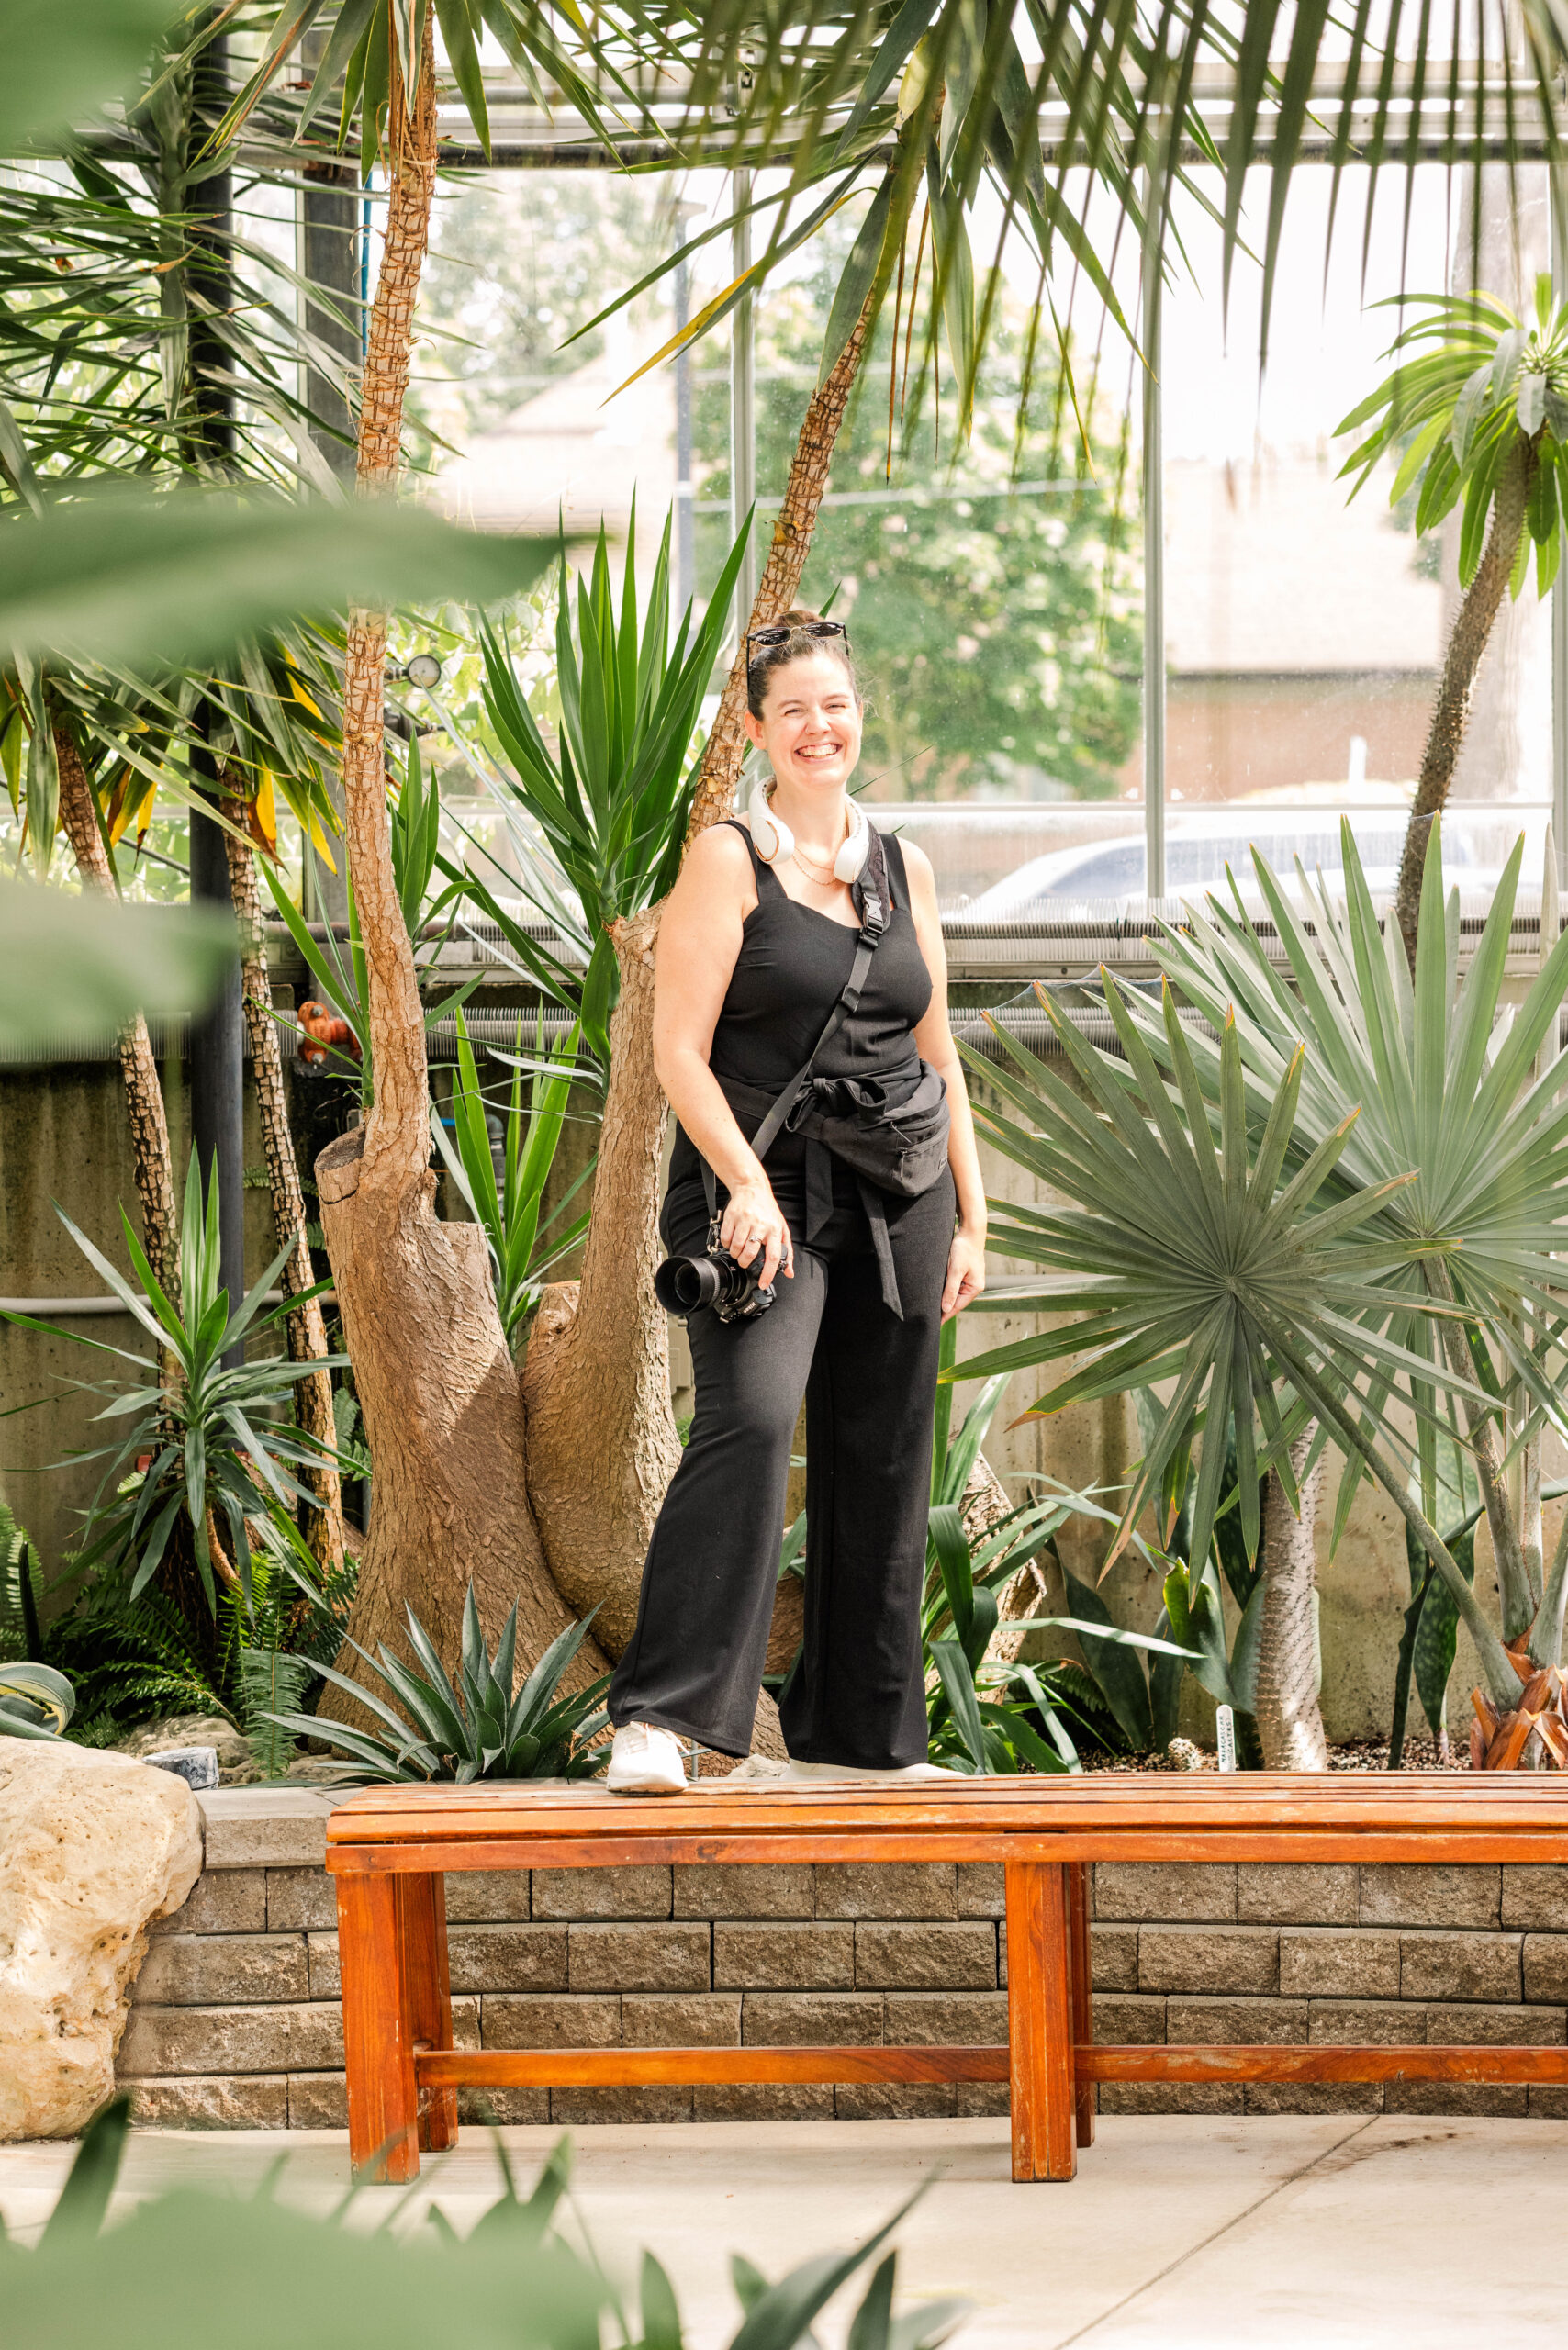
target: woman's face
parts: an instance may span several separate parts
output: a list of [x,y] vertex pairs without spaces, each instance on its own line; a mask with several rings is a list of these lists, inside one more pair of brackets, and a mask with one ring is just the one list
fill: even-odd
[[792,659],[771,672],[760,720],[747,711],[744,719],[749,738],[765,752],[779,782],[804,792],[833,790],[846,787],[858,761],[863,717],[851,682],[843,664],[830,654],[815,653]]

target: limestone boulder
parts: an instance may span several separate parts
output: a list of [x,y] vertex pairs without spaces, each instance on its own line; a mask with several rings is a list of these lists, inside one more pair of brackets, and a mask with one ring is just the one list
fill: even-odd
[[129,1990],[147,1950],[147,1927],[185,1902],[201,1871],[203,1853],[201,1816],[196,1798],[183,1778],[122,1756],[59,1743],[0,1738],[0,2142],[75,2135],[114,2088],[114,2058],[127,2020]]

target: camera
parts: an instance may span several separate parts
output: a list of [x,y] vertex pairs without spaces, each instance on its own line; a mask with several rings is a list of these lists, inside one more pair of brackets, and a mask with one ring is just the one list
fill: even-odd
[[775,1290],[760,1284],[756,1268],[743,1268],[718,1242],[715,1233],[703,1256],[668,1256],[655,1270],[655,1284],[658,1303],[671,1315],[684,1316],[710,1307],[722,1323],[756,1317],[775,1304]]

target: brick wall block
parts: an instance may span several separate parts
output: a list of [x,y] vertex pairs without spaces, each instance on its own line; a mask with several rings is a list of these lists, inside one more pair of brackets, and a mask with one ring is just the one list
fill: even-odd
[[266,1896],[266,1928],[271,1933],[287,1930],[335,1931],[337,1921],[335,1882],[321,1867],[270,1868],[265,1872]]
[[1491,2084],[1463,2084],[1404,2080],[1386,2084],[1384,2093],[1384,2112],[1428,2116],[1524,2118],[1528,2110],[1528,2091],[1525,2087]]
[[1354,1864],[1249,1863],[1238,1866],[1236,1915],[1240,1922],[1261,1924],[1355,1925],[1357,1919],[1357,1875]]
[[534,1871],[532,1878],[532,1917],[536,1919],[668,1919],[672,1909],[671,1869],[666,1865],[634,1865],[622,1867]]
[[450,1980],[454,1992],[564,1991],[567,1986],[570,1930],[566,1927],[497,1923],[465,1925],[448,1929]]
[[118,2087],[131,2092],[134,2120],[140,2126],[184,2129],[281,2129],[288,2127],[286,2077],[280,2075],[255,2074],[152,2078],[119,2077]]
[[816,1909],[818,1917],[876,1919],[954,1919],[958,1916],[954,1863],[890,1864],[819,1863],[816,1870]]
[[715,1988],[766,1989],[851,1988],[855,1984],[855,1929],[851,1924],[828,1922],[756,1924],[716,1922],[713,1928],[713,1985]]
[[323,1868],[325,1859],[327,1818],[340,1798],[325,1790],[257,1787],[213,1790],[216,1800],[199,1803],[203,1815],[207,1871],[280,1867]]
[[830,2121],[835,2117],[833,2085],[803,2083],[697,2085],[693,2089],[693,2119],[699,2121]]
[[1100,2085],[1100,2111],[1106,2114],[1166,2114],[1238,2115],[1245,2110],[1245,2086],[1228,2083],[1107,2083]]
[[635,2088],[613,2087],[553,2089],[549,2092],[551,2126],[573,2128],[599,2124],[659,2124],[689,2121],[693,2117],[691,2087],[667,2086]]
[[1310,2003],[1309,2042],[1327,2045],[1349,2045],[1360,2042],[1376,2045],[1418,2045],[1427,2040],[1427,2010],[1421,2004],[1393,1999],[1315,1999]]
[[1129,1925],[1103,1925],[1096,1923],[1091,1927],[1092,1975],[1095,1988],[1135,1990],[1138,1987],[1138,1929]]
[[119,2053],[119,2069],[127,2076],[146,2077],[173,2075],[270,2073],[332,2068],[343,2063],[342,2017],[336,2003],[304,2003],[271,2006],[133,2007]]
[[1282,1995],[1349,1998],[1399,1998],[1401,1986],[1400,1937],[1396,1932],[1364,1929],[1312,1928],[1281,1931],[1279,1985]]
[[735,2046],[740,2043],[741,1994],[711,1992],[682,1995],[627,1995],[622,2002],[622,2043],[628,2047],[705,2047]]
[[469,2087],[458,2089],[458,2113],[460,2127],[489,2128],[494,2126],[548,2125],[550,2119],[550,2091],[542,2087]]
[[1232,1921],[1237,1918],[1237,1872],[1235,1864],[1137,1863],[1098,1863],[1094,1870],[1093,1915],[1100,1920]]
[[957,1863],[956,1886],[958,1915],[964,1919],[1001,1919],[1005,1912],[1005,1869],[1002,1863]]
[[915,1988],[995,1987],[997,1981],[996,1930],[991,1925],[980,1922],[895,1925],[858,1924],[855,1929],[855,1983],[857,1987]]
[[878,2121],[951,2117],[956,2111],[956,2084],[852,2083],[834,2086],[834,2115],[841,2120]]
[[335,1930],[328,1933],[311,1933],[306,1937],[308,1957],[310,1996],[314,1998],[341,1998],[341,1972],[338,1934]]
[[1502,1873],[1502,1926],[1506,1927],[1568,1932],[1568,1864],[1505,1864]]
[[188,1933],[162,1936],[152,1942],[130,1996],[136,2004],[199,2007],[229,2004],[293,2001],[309,1997],[304,1935]]
[[572,1991],[648,1990],[705,1990],[711,1986],[711,1928],[705,1923],[669,1922],[659,1924],[574,1924],[569,1928],[568,1982]]
[[528,1921],[532,1913],[530,1872],[524,1869],[449,1874],[445,1880],[446,1914],[449,1924],[518,1923]]
[[1010,2112],[1010,2090],[1007,2083],[961,2082],[955,2085],[956,2093],[955,2112],[960,2118],[1005,2118]]
[[1501,1867],[1477,1864],[1368,1863],[1361,1867],[1359,1919],[1361,1924],[1479,1930],[1497,1927],[1500,1921]]
[[1565,2010],[1547,2008],[1466,2004],[1453,2006],[1433,2005],[1427,2008],[1428,2042],[1449,2044],[1563,2045],[1565,2037]]
[[266,1872],[259,1869],[203,1873],[182,1908],[164,1918],[152,1921],[148,1930],[154,1940],[171,1934],[215,1935],[225,1934],[262,1934],[267,1930]]
[[674,1869],[674,1916],[678,1919],[810,1919],[815,1915],[814,1869],[811,1863],[777,1864],[679,1865]]
[[1166,2003],[1166,2039],[1172,2043],[1288,2043],[1306,2041],[1310,2011],[1306,2001],[1272,1998],[1172,1997]]
[[1568,2000],[1568,1935],[1526,1934],[1523,1945],[1523,1976],[1525,1999],[1532,2001]]
[[1244,2088],[1244,2109],[1247,2114],[1372,2114],[1383,2110],[1383,2085],[1359,2083],[1301,2084],[1248,2083]]
[[1402,1935],[1401,1993],[1405,1998],[1480,2000],[1516,2003],[1522,1996],[1521,1950],[1523,1936],[1454,1932]]
[[888,2043],[905,2045],[1004,2045],[1009,2036],[1006,1995],[1001,1991],[933,1992],[890,1992],[887,1995],[885,2034]]
[[743,2000],[742,2031],[745,2044],[754,2046],[846,2046],[879,2044],[885,2037],[885,2003],[881,1995],[847,1992],[785,1993],[747,1990]]
[[553,2048],[607,2048],[622,2043],[622,2003],[618,1996],[565,1996],[489,1993],[479,2001],[482,2045],[488,2049],[539,2050]]
[[345,2130],[347,2126],[346,2076],[341,2072],[307,2072],[285,2076],[287,2098],[287,2127],[296,2130]]
[[1107,1997],[1096,1994],[1092,1999],[1094,2040],[1110,2044],[1159,2044],[1167,2040],[1167,2002],[1161,1998],[1122,1995]]
[[1147,1992],[1214,1992],[1234,1995],[1273,1993],[1279,1983],[1279,1935],[1276,1930],[1261,1927],[1220,1929],[1210,1926],[1144,1926],[1138,1933],[1138,1988]]

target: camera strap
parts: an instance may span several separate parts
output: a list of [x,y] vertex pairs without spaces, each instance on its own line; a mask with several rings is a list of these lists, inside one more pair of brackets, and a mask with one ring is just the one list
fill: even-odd
[[[890,898],[885,855],[879,832],[872,825],[866,867],[855,889],[861,911],[861,928],[849,976],[806,1060],[776,1100],[750,1140],[757,1158],[762,1161],[786,1123],[820,1056],[847,1017],[857,1009],[875,953],[890,921]],[[716,1179],[705,1157],[700,1162],[711,1225],[718,1216]]]

